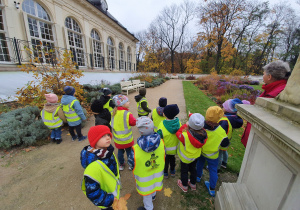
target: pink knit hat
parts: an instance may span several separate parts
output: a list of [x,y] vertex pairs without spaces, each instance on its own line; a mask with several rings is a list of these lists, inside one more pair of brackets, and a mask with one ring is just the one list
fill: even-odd
[[57,103],[58,102],[58,98],[56,94],[45,94],[46,99],[48,103]]

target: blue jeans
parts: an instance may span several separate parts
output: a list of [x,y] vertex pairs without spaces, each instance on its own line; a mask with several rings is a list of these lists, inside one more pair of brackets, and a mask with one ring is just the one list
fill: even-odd
[[219,158],[218,165],[218,169],[220,169],[220,167],[222,163],[222,162],[227,163],[228,157],[228,152],[223,150],[219,150],[219,156],[218,160]]
[[129,148],[123,149],[118,149],[118,160],[120,165],[123,165],[125,161],[124,158],[124,154],[126,150],[127,156],[127,161],[131,155],[131,151],[132,149],[130,146]]
[[207,158],[202,155],[197,159],[197,177],[200,177],[201,179],[203,172],[203,168],[206,161],[207,161],[208,165],[209,174],[210,178],[209,179],[211,191],[215,189],[218,178],[217,170],[218,164],[218,158],[216,159],[211,159]]
[[61,139],[61,133],[62,135],[61,127],[53,129],[52,130],[51,135],[51,139],[57,139],[55,140]]

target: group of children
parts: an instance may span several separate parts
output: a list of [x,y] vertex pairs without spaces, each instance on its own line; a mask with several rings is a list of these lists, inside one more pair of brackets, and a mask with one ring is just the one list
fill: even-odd
[[72,142],[76,140],[81,141],[85,140],[88,137],[83,135],[81,132],[81,123],[86,120],[86,116],[84,114],[81,106],[79,102],[74,95],[75,93],[75,88],[71,86],[65,86],[64,89],[64,94],[61,99],[61,103],[58,103],[58,96],[55,94],[45,94],[45,96],[47,103],[44,104],[44,108],[41,112],[41,117],[44,123],[51,131],[51,138],[52,142],[56,142],[59,145],[62,141],[61,135],[62,133],[61,128],[63,124],[67,122],[69,127],[69,132],[72,138]]
[[[181,175],[177,182],[177,184],[183,192],[187,192],[189,186],[192,190],[196,190],[196,182],[200,182],[202,177],[204,165],[207,161],[210,179],[205,184],[211,196],[215,196],[215,189],[218,178],[218,172],[221,166],[226,168],[228,155],[227,151],[232,135],[232,129],[241,127],[244,121],[237,115],[235,105],[249,102],[236,99],[231,99],[224,102],[223,109],[217,106],[212,106],[207,109],[205,117],[198,113],[189,113],[189,120],[183,126],[177,116],[180,111],[176,103],[167,105],[167,99],[163,97],[159,99],[159,106],[152,111],[151,119],[147,116],[151,113],[146,97],[146,88],[139,89],[139,95],[135,97],[139,118],[135,119],[129,108],[130,103],[126,95],[116,95],[110,100],[111,92],[108,88],[102,90],[103,96],[93,102],[91,108],[95,115],[95,126],[91,127],[88,133],[89,146],[84,147],[81,153],[81,164],[85,170],[82,185],[82,190],[95,205],[103,209],[112,209],[113,202],[119,199],[120,191],[120,173],[125,167],[124,153],[126,152],[129,170],[132,170],[136,183],[136,190],[143,198],[144,206],[138,209],[153,209],[153,202],[156,196],[156,191],[160,191],[163,186],[163,179],[175,176],[176,159],[175,154],[179,156],[181,167]],[[74,100],[62,100],[63,107],[67,104],[68,112],[75,111]],[[140,136],[134,145],[132,126],[137,126]],[[114,154],[114,148],[111,144],[112,138],[118,151],[117,158]],[[62,109],[67,117],[65,108]],[[64,95],[62,99],[70,97]],[[70,126],[77,127],[74,124]]]

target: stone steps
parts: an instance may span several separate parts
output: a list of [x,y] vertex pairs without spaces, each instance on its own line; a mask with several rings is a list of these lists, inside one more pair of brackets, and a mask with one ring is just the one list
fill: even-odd
[[215,209],[218,210],[254,210],[258,209],[255,203],[252,198],[252,197],[245,184],[229,183],[222,183],[216,195],[215,204]]

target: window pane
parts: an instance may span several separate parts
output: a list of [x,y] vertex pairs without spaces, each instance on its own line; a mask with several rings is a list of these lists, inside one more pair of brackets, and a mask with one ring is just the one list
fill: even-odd
[[0,30],[4,30],[3,17],[2,13],[2,9],[0,7]]
[[24,10],[25,12],[30,14],[36,16],[36,14],[34,4],[35,2],[32,0],[25,0],[22,5],[23,12]]

